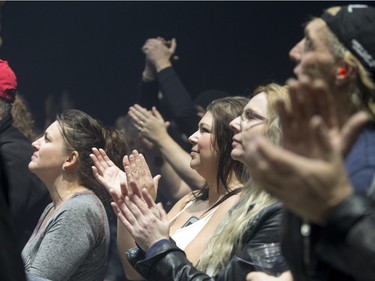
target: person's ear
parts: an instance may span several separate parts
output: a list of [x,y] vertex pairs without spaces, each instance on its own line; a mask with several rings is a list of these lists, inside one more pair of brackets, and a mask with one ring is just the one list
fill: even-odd
[[336,79],[339,86],[347,83],[353,72],[353,68],[347,65],[342,65],[337,68]]
[[337,75],[342,77],[343,76],[347,76],[348,72],[348,68],[345,66],[341,66],[343,67],[339,67],[337,71]]
[[74,151],[70,153],[64,162],[63,165],[62,169],[65,171],[66,170],[70,170],[78,164],[79,160],[79,153],[76,151]]

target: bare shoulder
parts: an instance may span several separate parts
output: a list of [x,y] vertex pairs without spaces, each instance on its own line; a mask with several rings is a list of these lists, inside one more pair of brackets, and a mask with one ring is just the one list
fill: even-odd
[[178,201],[177,201],[168,213],[167,216],[169,220],[172,218],[186,206],[186,204],[194,198],[193,192],[190,192],[190,193],[184,196]]

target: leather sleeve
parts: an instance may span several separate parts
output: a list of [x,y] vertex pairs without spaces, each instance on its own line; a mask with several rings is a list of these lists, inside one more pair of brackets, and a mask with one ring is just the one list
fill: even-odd
[[356,194],[351,196],[344,201],[335,209],[322,233],[321,238],[317,244],[319,255],[328,263],[349,275],[354,276],[356,280],[372,280],[375,275],[375,201],[364,195],[360,195]]
[[[211,277],[196,269],[187,259],[184,252],[171,243],[165,243],[159,247],[153,256],[147,259],[139,260],[133,263],[137,271],[141,274],[148,280],[199,281],[203,281],[213,280],[217,281],[232,280],[245,280],[247,273],[254,270],[253,262],[250,257],[249,251],[253,246],[268,243],[280,242],[281,209],[280,205],[275,204],[262,211],[245,234],[244,245],[239,253],[232,256],[228,264],[218,275]],[[286,265],[283,259],[283,271],[286,270]]]

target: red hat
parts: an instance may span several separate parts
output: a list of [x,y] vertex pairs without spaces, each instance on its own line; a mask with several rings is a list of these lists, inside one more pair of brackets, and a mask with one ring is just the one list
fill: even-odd
[[5,101],[9,103],[13,103],[15,99],[15,95],[17,84],[17,79],[12,69],[9,67],[8,62],[0,59],[0,98]]

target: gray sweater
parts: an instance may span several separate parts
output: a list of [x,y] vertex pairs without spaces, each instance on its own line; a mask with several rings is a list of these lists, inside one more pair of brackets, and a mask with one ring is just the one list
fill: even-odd
[[22,251],[22,255],[25,265],[25,269],[29,276],[35,276],[55,281],[69,280],[90,281],[103,280],[105,272],[109,245],[109,227],[106,213],[103,205],[96,195],[90,191],[76,194],[61,205],[47,222],[43,225],[41,225],[48,211],[53,207],[52,203],[48,205],[42,214],[34,232]]

